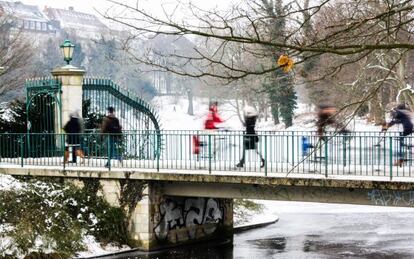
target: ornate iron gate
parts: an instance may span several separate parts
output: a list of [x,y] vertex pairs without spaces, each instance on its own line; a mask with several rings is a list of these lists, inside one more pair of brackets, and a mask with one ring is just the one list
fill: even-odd
[[27,134],[25,146],[27,147],[27,155],[30,157],[45,157],[54,156],[61,153],[62,140],[55,134],[62,127],[61,112],[61,81],[55,78],[42,78],[40,79],[33,79],[25,81],[26,95],[27,132],[31,133],[30,138]]
[[155,159],[160,156],[161,146],[161,132],[157,117],[154,110],[145,102],[127,90],[120,87],[111,80],[107,79],[91,78],[85,78],[83,82],[83,103],[88,105],[89,111],[102,116],[106,114],[106,110],[110,106],[114,107],[123,129],[124,144],[123,149],[124,156],[132,158],[143,159]]

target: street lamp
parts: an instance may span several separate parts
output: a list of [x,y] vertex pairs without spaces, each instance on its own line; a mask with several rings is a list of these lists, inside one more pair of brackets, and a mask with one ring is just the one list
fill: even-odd
[[74,45],[70,42],[71,41],[66,39],[62,45],[60,47],[62,50],[64,59],[67,63],[68,66],[71,60],[72,60],[74,48],[75,48],[75,45]]

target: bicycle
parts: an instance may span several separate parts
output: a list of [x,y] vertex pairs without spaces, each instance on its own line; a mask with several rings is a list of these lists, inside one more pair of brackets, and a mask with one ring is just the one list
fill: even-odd
[[[221,128],[216,131],[206,131],[201,134],[193,135],[192,138],[193,154],[197,156],[197,160],[204,158],[217,160],[221,154],[225,154],[224,152],[237,145],[232,143],[231,138],[234,135],[228,134],[223,136],[222,134],[230,132],[227,128]],[[218,135],[217,133],[222,133]],[[211,146],[208,144],[211,143]]]
[[[342,152],[342,160],[343,166],[347,166],[347,157],[349,152],[348,149],[350,147],[350,143],[352,138],[349,131],[338,132],[342,135],[338,137],[335,135],[330,135],[318,136],[317,144],[313,145],[310,140],[307,136],[302,136],[301,140],[301,144],[302,158],[306,158],[313,154],[313,159],[310,159],[310,162],[319,163],[326,163],[328,159],[328,154],[329,150],[332,150],[335,146],[340,148],[335,149],[338,151],[341,150]],[[314,149],[313,152],[309,150]]]
[[[401,167],[403,166],[405,162],[409,162],[414,161],[412,150],[414,146],[410,140],[412,138],[405,136],[401,136],[394,138],[397,140],[398,154],[398,160],[392,165]],[[406,145],[407,140],[411,142],[410,143]],[[409,163],[409,166],[413,164]]]

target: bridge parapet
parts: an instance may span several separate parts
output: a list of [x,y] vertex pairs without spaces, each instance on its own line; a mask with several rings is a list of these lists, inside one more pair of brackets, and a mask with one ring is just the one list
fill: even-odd
[[[405,145],[401,146],[401,138],[394,133],[382,137],[377,133],[354,133],[344,136],[329,134],[322,141],[312,132],[258,132],[259,140],[256,145],[256,150],[245,149],[245,140],[248,136],[239,131],[216,132],[194,131],[138,130],[125,131],[122,135],[112,136],[122,139],[116,148],[123,158],[122,163],[110,158],[109,145],[109,135],[94,132],[80,134],[80,145],[85,155],[85,159],[76,164],[63,164],[63,141],[67,136],[63,134],[43,133],[24,134],[4,133],[0,134],[0,166],[19,165],[23,167],[36,165],[41,166],[52,166],[64,168],[87,168],[94,167],[102,170],[125,169],[171,170],[199,172],[232,172],[237,175],[249,173],[256,173],[266,176],[282,173],[287,174],[311,174],[329,176],[333,175],[383,177],[414,177],[413,163],[414,157],[412,150],[413,139],[409,137],[403,137]],[[394,166],[394,162],[402,155],[398,154],[404,154],[404,163],[400,166]],[[309,139],[314,148],[304,145],[303,138]],[[236,166],[245,154],[243,167]],[[50,143],[62,143],[62,147],[56,147]],[[160,141],[162,137],[163,147],[160,153]],[[26,149],[30,146],[31,152]],[[105,164],[110,166],[104,169]],[[257,153],[261,154],[260,158]]]
[[[344,176],[331,176],[327,178],[323,175],[312,175],[292,174],[288,176],[280,174],[269,177],[251,173],[247,175],[237,175],[227,172],[220,172],[212,174],[204,173],[179,172],[171,170],[163,170],[159,172],[152,170],[121,170],[105,171],[77,168],[67,170],[55,169],[23,168],[0,168],[0,173],[18,176],[47,177],[58,177],[68,179],[74,179],[90,178],[114,182],[108,185],[110,190],[119,189],[119,182],[126,181],[141,181],[158,183],[164,194],[172,196],[218,198],[240,198],[297,201],[333,203],[410,207],[414,207],[414,179],[401,177],[390,181],[388,177]],[[119,193],[115,192],[108,195],[112,197],[120,197]]]

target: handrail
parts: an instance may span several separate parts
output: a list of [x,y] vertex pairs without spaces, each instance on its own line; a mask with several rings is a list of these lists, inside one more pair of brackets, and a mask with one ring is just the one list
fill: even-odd
[[[117,134],[101,134],[93,133],[71,134],[33,133],[28,134],[12,133],[0,133],[0,166],[18,165],[69,167],[104,167],[108,162],[110,170],[121,169],[181,170],[194,172],[203,171],[212,173],[226,171],[243,174],[247,172],[267,176],[281,174],[317,174],[328,177],[333,175],[381,177],[414,177],[413,163],[414,159],[413,149],[414,145],[413,137],[402,137],[388,133],[385,138],[379,133],[369,135],[358,132],[350,135],[326,135],[320,138],[313,132],[306,134],[298,133],[272,132],[272,134],[258,134],[257,142],[255,135],[247,135],[242,132],[180,131],[170,131],[143,130]],[[78,148],[84,152],[85,160],[78,158],[77,163],[62,164],[72,150]],[[163,152],[158,156],[150,156],[158,148],[154,135],[161,134],[164,141]],[[243,167],[236,167],[245,153]],[[404,160],[401,165],[393,165],[400,159]]]

